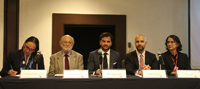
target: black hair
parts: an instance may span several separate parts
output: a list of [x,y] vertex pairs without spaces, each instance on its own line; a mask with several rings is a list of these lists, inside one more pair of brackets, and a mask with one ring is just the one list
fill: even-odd
[[175,35],[172,35],[168,36],[165,43],[166,47],[166,50],[170,51],[169,50],[167,47],[167,41],[169,37],[173,39],[175,43],[176,42],[178,42],[176,43],[180,45],[177,47],[177,52],[182,51],[182,45],[179,38],[177,38],[179,37]]
[[113,41],[113,37],[112,34],[108,32],[105,32],[101,34],[99,38],[99,42],[103,37],[111,37],[111,41]]
[[[32,36],[27,39],[26,40],[24,43],[31,42],[35,43],[36,47],[35,51],[31,54],[37,55],[36,54],[39,49],[39,41],[36,37]],[[23,52],[24,45],[23,43],[22,50]]]

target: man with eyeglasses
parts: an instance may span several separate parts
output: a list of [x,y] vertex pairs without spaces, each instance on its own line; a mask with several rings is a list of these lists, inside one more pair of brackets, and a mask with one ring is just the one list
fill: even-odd
[[73,70],[75,69],[82,70],[84,66],[83,63],[83,56],[79,53],[73,50],[72,49],[74,45],[74,38],[72,36],[68,35],[64,35],[59,42],[60,46],[61,46],[62,50],[54,54],[50,57],[50,62],[49,73],[47,73],[51,75],[58,74],[63,74],[63,70]]

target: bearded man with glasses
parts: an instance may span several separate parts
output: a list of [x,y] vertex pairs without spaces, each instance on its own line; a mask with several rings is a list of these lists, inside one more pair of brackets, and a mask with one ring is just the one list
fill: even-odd
[[74,45],[74,38],[72,36],[68,35],[64,35],[59,42],[60,46],[61,46],[62,50],[54,54],[50,57],[50,62],[49,73],[47,73],[51,75],[58,74],[63,74],[63,70],[75,70],[73,69],[83,70],[84,67],[83,62],[83,56],[79,53],[73,50],[72,49]]

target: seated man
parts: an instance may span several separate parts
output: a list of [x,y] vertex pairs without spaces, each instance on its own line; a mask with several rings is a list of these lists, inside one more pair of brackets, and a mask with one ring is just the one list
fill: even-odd
[[128,74],[133,74],[133,75],[137,74],[141,75],[142,74],[142,70],[158,69],[158,65],[156,56],[154,56],[156,55],[145,50],[145,47],[147,43],[146,38],[144,37],[145,36],[140,34],[135,37],[135,42],[136,50],[125,55],[125,65],[127,73]]
[[76,52],[73,50],[72,50],[74,43],[74,38],[69,35],[64,35],[59,42],[61,47],[62,47],[62,50],[54,54],[50,57],[50,62],[49,73],[47,73],[52,75],[55,74],[63,74],[63,70],[70,70],[77,69],[82,70],[84,66],[83,63],[83,57],[80,53]]
[[99,52],[97,51],[102,50],[101,55],[102,53],[103,58],[102,56],[103,59],[102,66],[103,64],[102,69],[110,69],[119,68],[123,67],[121,65],[121,61],[120,54],[117,52],[111,49],[110,48],[112,44],[112,39],[113,39],[112,35],[108,32],[105,32],[101,34],[99,40],[99,42],[101,46],[101,48],[94,51],[90,52],[88,60],[88,64],[87,68],[89,69],[90,74],[92,73],[98,75],[100,74],[100,67]]

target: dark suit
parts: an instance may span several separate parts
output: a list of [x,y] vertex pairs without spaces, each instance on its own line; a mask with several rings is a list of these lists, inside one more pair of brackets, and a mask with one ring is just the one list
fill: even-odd
[[[177,65],[177,66],[180,70],[183,69],[191,69],[189,59],[186,54],[179,52],[178,51]],[[173,71],[174,67],[173,62],[171,56],[172,56],[170,52],[168,51],[164,53],[163,52],[162,56],[165,63],[164,69],[168,70],[167,71],[167,74],[169,74]]]
[[[88,60],[88,64],[87,68],[89,69],[90,74],[97,70],[98,68],[99,70],[99,63],[100,63],[99,59],[99,55],[98,51],[99,49],[96,50],[91,52],[90,52]],[[120,55],[119,53],[115,51],[110,49],[110,69],[121,68],[122,68],[121,64],[121,60]]]
[[[136,51],[132,51],[134,52],[131,52],[125,55],[125,65],[127,73],[128,74],[133,74],[134,76],[135,72],[139,69],[139,64],[138,57]],[[151,68],[152,69],[158,69],[158,64],[157,59],[155,55],[156,54],[151,53],[147,51],[145,53],[145,65],[149,65]]]
[[[14,69],[12,70],[19,72],[16,74],[20,74],[20,64],[22,60],[21,50],[17,50],[15,51],[11,51],[8,56],[4,65],[1,71],[1,76],[3,77],[7,75],[8,75],[8,71],[11,69]],[[44,56],[40,55],[39,59],[40,57],[38,65],[38,69],[44,69],[44,66],[43,57]],[[36,63],[34,62],[33,61],[32,68],[32,69],[36,69],[36,65],[35,67]]]

